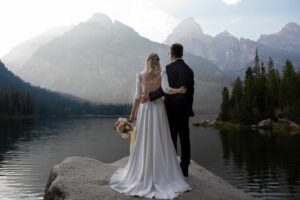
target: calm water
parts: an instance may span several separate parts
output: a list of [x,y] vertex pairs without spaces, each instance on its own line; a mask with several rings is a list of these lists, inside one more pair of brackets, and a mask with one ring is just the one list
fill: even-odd
[[[6,200],[11,199],[28,199],[33,200],[42,198],[49,173],[53,165],[58,163],[68,156],[88,156],[109,163],[128,155],[129,145],[129,140],[123,139],[112,130],[113,119],[92,118],[94,119],[62,119],[7,121],[0,121],[0,199]],[[238,188],[256,197],[260,197],[264,199],[300,199],[300,135],[278,134],[243,131],[221,131],[213,129],[191,127],[192,159],[229,182]],[[192,118],[191,122],[196,120]]]

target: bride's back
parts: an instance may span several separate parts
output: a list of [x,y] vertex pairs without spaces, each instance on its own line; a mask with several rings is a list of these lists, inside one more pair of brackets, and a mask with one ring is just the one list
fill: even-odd
[[140,78],[142,89],[142,93],[145,94],[149,94],[151,92],[155,91],[161,87],[161,75],[159,74],[151,79],[151,81],[148,77],[146,72],[144,71],[140,73]]

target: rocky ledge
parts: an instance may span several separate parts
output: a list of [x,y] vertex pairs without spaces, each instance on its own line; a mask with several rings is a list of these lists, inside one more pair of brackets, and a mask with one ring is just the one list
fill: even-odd
[[[68,157],[62,162],[54,166],[50,174],[48,182],[45,189],[44,200],[125,200],[136,199],[143,200],[147,198],[130,197],[118,193],[110,188],[109,183],[110,177],[117,168],[126,164],[128,157],[123,158],[120,160],[110,164],[107,164],[88,157]],[[253,198],[232,186],[206,169],[200,166],[196,163],[192,161],[190,167],[190,176],[185,180],[192,186],[192,190],[181,195],[176,199],[193,200],[199,199],[220,200],[242,200],[253,199]]]

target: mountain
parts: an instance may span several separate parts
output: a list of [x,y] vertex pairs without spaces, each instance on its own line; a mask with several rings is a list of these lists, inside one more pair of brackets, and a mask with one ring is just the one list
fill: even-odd
[[171,40],[183,38],[183,37],[190,38],[198,39],[205,43],[209,43],[212,41],[213,37],[210,36],[205,34],[199,24],[192,18],[188,18],[184,20],[183,20],[179,25],[175,27],[172,34],[168,37],[167,41],[167,43],[171,43],[168,40]]
[[[4,64],[0,60],[0,94],[6,93],[8,94],[12,93],[25,94],[30,94],[32,97],[35,106],[36,114],[40,116],[66,116],[71,115],[94,114],[110,114],[121,114],[128,113],[128,106],[124,105],[117,107],[113,105],[95,105],[74,96],[63,93],[54,92],[49,90],[38,87],[35,87],[16,76],[12,72],[8,70]],[[2,113],[0,111],[0,118]],[[0,96],[0,101],[2,100]],[[2,106],[3,101],[0,106]],[[22,104],[23,102],[18,103]]]
[[2,60],[6,65],[12,72],[16,72],[20,70],[28,59],[29,59],[38,48],[44,44],[61,35],[68,31],[73,27],[71,26],[62,26],[64,27],[59,27],[50,29],[39,35],[28,40],[23,42],[10,50],[10,52],[3,57]]
[[216,64],[224,71],[244,71],[245,68],[254,63],[255,52],[257,47],[262,61],[266,61],[270,57],[272,57],[276,66],[280,68],[288,57],[295,64],[300,66],[300,59],[297,53],[280,49],[280,48],[243,38],[239,39],[231,35],[229,32],[225,31],[213,37],[204,33],[198,23],[192,18],[188,18],[180,23],[167,38],[164,43],[169,45],[175,42],[179,42],[183,44],[186,50],[194,54],[205,58]]
[[300,27],[298,24],[294,23],[289,23],[283,27],[279,32],[272,34],[265,34],[261,35],[257,42],[276,48],[282,49],[283,50],[297,52],[299,55],[300,51]]
[[[168,56],[169,46],[151,41],[141,36],[130,27],[118,21],[113,22],[110,18],[100,13],[96,13],[89,19],[85,22],[80,23],[64,34],[40,46],[30,58],[26,62],[23,67],[17,74],[25,80],[35,85],[61,92],[66,92],[87,100],[99,103],[127,104],[131,102],[134,95],[135,81],[136,73],[143,70],[146,58],[150,52],[156,52],[160,55],[162,66],[168,63]],[[195,110],[203,112],[217,112],[219,108],[215,106],[220,102],[220,92],[223,81],[222,71],[217,66],[206,59],[185,52],[184,58],[188,64],[192,67],[195,73],[196,90],[195,93]]]

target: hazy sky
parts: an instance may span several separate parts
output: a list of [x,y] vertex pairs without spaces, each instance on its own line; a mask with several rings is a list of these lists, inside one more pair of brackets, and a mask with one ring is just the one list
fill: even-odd
[[89,18],[94,12],[101,12],[132,27],[143,36],[155,41],[162,42],[177,24],[182,20],[188,17],[193,17],[201,26],[205,33],[213,35],[226,30],[238,37],[250,38],[256,40],[261,33],[272,33],[280,30],[282,26],[289,22],[296,22],[300,24],[300,0],[151,0],[49,0],[0,0],[1,9],[0,14],[0,58],[10,50],[13,46],[50,28],[66,25],[76,24]]

